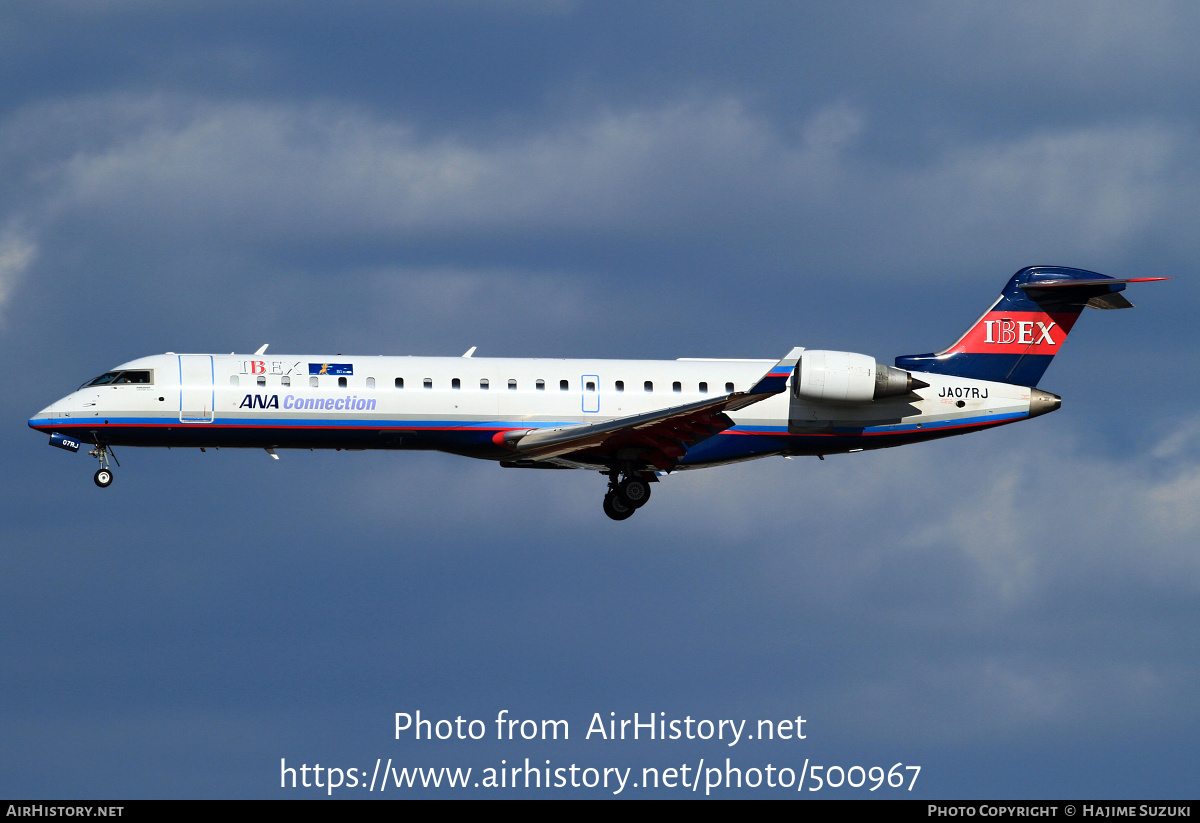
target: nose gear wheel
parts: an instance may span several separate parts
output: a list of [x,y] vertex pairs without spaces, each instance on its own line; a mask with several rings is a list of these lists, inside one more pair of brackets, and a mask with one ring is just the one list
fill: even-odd
[[109,465],[110,458],[119,465],[115,455],[107,445],[100,444],[93,449],[89,451],[89,455],[98,459],[100,463],[100,467],[94,475],[94,483],[101,488],[107,488],[113,481],[114,475]]

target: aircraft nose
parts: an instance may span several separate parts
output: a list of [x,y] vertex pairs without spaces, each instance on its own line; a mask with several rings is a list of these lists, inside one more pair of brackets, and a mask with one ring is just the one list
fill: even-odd
[[54,418],[54,404],[45,408],[29,419],[28,424],[31,428],[40,429],[52,425]]

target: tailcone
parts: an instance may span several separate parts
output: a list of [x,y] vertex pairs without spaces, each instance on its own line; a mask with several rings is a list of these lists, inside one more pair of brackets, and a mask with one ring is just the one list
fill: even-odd
[[1029,415],[1030,418],[1052,412],[1060,408],[1061,404],[1061,397],[1052,393],[1037,389],[1031,389]]

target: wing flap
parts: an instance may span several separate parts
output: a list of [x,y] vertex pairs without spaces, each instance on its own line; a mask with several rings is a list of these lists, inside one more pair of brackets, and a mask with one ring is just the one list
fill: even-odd
[[[714,399],[591,424],[510,432],[504,437],[518,452],[529,453],[535,452],[543,456],[555,456],[600,443],[612,434],[624,431],[632,431],[662,423],[674,417],[698,420],[707,414],[725,409],[729,399],[735,394]],[[568,447],[561,452],[557,449],[564,446]]]

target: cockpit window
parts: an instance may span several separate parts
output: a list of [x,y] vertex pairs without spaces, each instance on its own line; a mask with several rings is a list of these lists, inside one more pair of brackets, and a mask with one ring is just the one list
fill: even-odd
[[85,387],[114,384],[152,384],[151,374],[150,370],[128,370],[126,371],[111,371],[103,374],[89,382],[85,383],[81,388]]
[[90,386],[105,385],[113,382],[121,373],[117,371],[112,371],[105,373],[89,382],[85,383],[84,386]]

